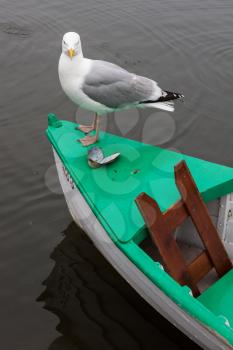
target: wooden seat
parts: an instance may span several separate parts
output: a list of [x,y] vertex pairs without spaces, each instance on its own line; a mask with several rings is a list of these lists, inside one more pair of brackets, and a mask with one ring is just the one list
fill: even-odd
[[[185,161],[182,161],[175,166],[175,181],[181,195],[181,200],[176,203],[165,212],[162,213],[156,201],[145,193],[141,193],[136,199],[137,205],[143,217],[153,242],[157,247],[169,274],[178,282],[182,285],[188,285],[191,289],[194,296],[200,295],[197,283],[214,267],[219,277],[223,276],[232,268],[232,264],[227,254],[222,242],[212,221],[195,183]],[[176,228],[190,216],[202,241],[205,248],[201,254],[188,265],[186,264],[173,234]]]

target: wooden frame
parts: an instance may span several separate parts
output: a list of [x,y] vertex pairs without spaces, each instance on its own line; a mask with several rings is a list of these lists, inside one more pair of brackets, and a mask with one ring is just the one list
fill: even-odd
[[[175,181],[181,195],[181,200],[176,203],[166,211],[162,213],[156,201],[145,193],[140,194],[136,199],[137,205],[142,215],[149,230],[152,240],[157,247],[169,274],[178,282],[182,285],[188,285],[192,290],[194,296],[200,295],[197,284],[214,266],[220,278],[222,276],[232,268],[232,264],[228,256],[221,240],[211,219],[205,204],[202,199],[197,187],[187,166],[184,160],[175,166]],[[204,245],[205,249],[201,254],[188,265],[185,262],[180,249],[177,244],[173,234],[175,230],[188,216],[190,216]]]

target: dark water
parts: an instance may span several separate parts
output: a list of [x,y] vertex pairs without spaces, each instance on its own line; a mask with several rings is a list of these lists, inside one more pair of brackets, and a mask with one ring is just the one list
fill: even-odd
[[[110,60],[140,74],[157,79],[162,87],[185,93],[186,102],[178,105],[174,114],[153,111],[137,112],[125,112],[103,122],[102,127],[112,132],[159,145],[202,158],[232,166],[233,126],[232,98],[233,94],[233,2],[225,0],[172,0],[118,1],[70,0],[64,1],[0,0],[0,46],[1,93],[0,110],[1,218],[0,271],[1,275],[0,304],[1,317],[0,338],[1,350],[32,350],[117,349],[175,349],[198,348],[146,304],[105,261],[82,232],[72,222],[63,198],[57,186],[50,147],[44,135],[48,112],[54,112],[60,117],[72,120],[85,118],[86,113],[80,112],[64,95],[59,85],[57,74],[57,63],[60,52],[61,38],[64,32],[72,30],[78,31],[82,38],[84,53],[88,57]],[[39,295],[42,302],[35,302]]]

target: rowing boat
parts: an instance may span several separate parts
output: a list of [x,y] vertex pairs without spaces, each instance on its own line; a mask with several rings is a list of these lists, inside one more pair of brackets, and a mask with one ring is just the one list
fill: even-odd
[[[230,262],[233,257],[233,175],[233,169],[228,167],[107,133],[101,131],[98,145],[107,156],[120,151],[120,156],[113,163],[97,168],[90,168],[87,159],[87,152],[92,147],[84,148],[77,140],[84,136],[77,128],[77,124],[67,121],[57,119],[55,115],[50,115],[46,134],[52,146],[59,179],[69,210],[74,220],[87,234],[101,253],[120,274],[149,304],[189,337],[204,349],[233,349],[233,270]],[[182,196],[182,188],[186,188],[184,183],[179,184],[178,171],[182,165],[191,182],[186,189],[187,195]],[[157,219],[161,214],[160,226]],[[218,232],[216,239],[214,231]],[[175,239],[171,239],[173,232]],[[201,235],[200,239],[196,231]]]

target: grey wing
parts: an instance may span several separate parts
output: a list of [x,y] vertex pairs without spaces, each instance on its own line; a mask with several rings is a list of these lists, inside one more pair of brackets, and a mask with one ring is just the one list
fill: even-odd
[[86,77],[82,87],[83,92],[92,99],[110,108],[117,108],[124,105],[138,103],[143,101],[150,100],[155,95],[157,100],[161,94],[161,90],[154,81],[150,80],[150,79],[133,74],[114,64],[108,62],[95,60],[93,62],[91,70]]

